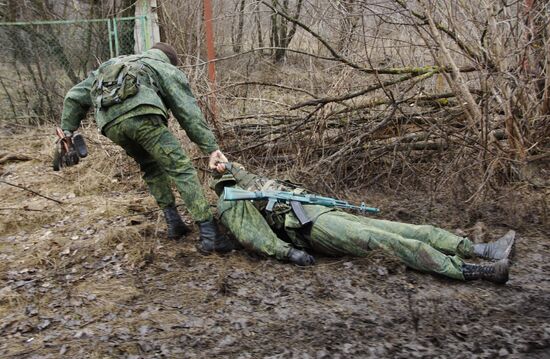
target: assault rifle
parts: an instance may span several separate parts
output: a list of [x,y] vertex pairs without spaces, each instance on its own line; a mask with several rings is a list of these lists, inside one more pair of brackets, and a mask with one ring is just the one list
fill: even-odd
[[57,141],[52,165],[54,171],[59,171],[61,167],[67,167],[75,165],[79,163],[79,159],[87,156],[88,152],[86,144],[82,135],[78,134],[71,136],[66,136],[61,128],[56,128]]
[[369,212],[372,213],[378,213],[380,209],[372,207],[367,207],[363,201],[360,206],[350,205],[347,201],[310,194],[299,194],[291,192],[281,191],[250,191],[229,187],[224,187],[224,196],[225,200],[233,201],[240,200],[268,200],[266,211],[272,211],[274,206],[278,202],[286,202],[290,204],[295,214],[302,225],[310,223],[311,221],[304,212],[301,204],[309,204],[320,205],[328,207],[332,207],[357,210],[363,213]]

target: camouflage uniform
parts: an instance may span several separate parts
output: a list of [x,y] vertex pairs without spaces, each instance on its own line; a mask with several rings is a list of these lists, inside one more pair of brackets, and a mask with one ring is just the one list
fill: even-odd
[[304,211],[314,222],[311,228],[303,228],[289,206],[282,204],[276,205],[273,212],[265,212],[266,201],[225,201],[222,194],[224,186],[235,186],[252,191],[261,190],[279,190],[302,191],[279,181],[275,181],[252,174],[242,169],[234,169],[231,177],[226,176],[214,186],[219,196],[218,207],[222,222],[235,236],[242,245],[253,251],[281,259],[286,259],[290,249],[294,247],[333,256],[365,256],[368,250],[381,249],[398,256],[408,267],[423,271],[436,273],[464,281],[462,270],[463,258],[473,257],[473,243],[469,240],[430,225],[415,225],[357,216],[336,209],[315,205],[303,205]]
[[161,208],[171,207],[176,203],[170,187],[171,181],[174,182],[193,219],[197,222],[212,220],[212,215],[195,171],[190,160],[175,137],[167,128],[167,115],[170,110],[188,136],[207,155],[218,149],[214,135],[208,127],[192,93],[186,77],[178,68],[170,64],[168,57],[159,49],[151,49],[139,55],[129,55],[125,59],[143,64],[144,75],[140,80],[139,92],[121,103],[105,108],[99,108],[89,93],[100,69],[116,62],[118,58],[112,59],[102,64],[83,81],[72,88],[65,97],[61,123],[62,130],[75,131],[89,109],[94,105],[96,122],[100,131],[114,142],[123,147],[128,155],[135,159],[143,172],[143,178]]

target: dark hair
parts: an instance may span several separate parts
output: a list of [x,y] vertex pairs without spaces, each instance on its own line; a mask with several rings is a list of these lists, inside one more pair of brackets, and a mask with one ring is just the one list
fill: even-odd
[[152,47],[152,49],[157,49],[162,51],[169,59],[171,64],[175,66],[177,66],[179,62],[179,60],[175,48],[170,45],[166,43],[162,42],[156,42]]

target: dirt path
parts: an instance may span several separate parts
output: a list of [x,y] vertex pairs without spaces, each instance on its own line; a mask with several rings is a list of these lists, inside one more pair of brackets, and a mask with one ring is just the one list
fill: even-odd
[[[181,244],[163,239],[164,226],[134,167],[118,152],[97,136],[90,135],[92,156],[78,166],[57,174],[51,171],[48,156],[51,137],[18,133],[15,139],[7,128],[1,133],[2,151],[27,155],[34,160],[7,162],[0,167],[0,180],[23,186],[62,202],[58,203],[0,182],[0,358],[150,358],[155,357],[178,358],[194,357],[271,358],[550,358],[550,242],[542,224],[520,232],[509,283],[503,287],[481,282],[462,283],[408,270],[394,260],[376,252],[364,259],[340,259],[320,258],[318,265],[305,269],[236,252],[224,257],[214,256],[203,257],[195,251],[196,231]],[[504,225],[490,227],[491,232],[502,234],[507,230]]]

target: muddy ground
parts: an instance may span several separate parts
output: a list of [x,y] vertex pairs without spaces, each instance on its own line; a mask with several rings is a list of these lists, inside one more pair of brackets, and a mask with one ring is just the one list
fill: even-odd
[[[50,163],[51,129],[4,128],[0,131],[1,153],[23,155],[0,164],[0,326],[0,358],[226,358],[550,358],[550,247],[547,210],[548,188],[516,187],[494,203],[471,212],[438,200],[428,202],[422,193],[398,194],[368,193],[370,200],[383,208],[382,218],[419,223],[430,223],[466,233],[479,240],[493,239],[514,227],[519,235],[509,282],[504,287],[480,281],[464,283],[406,269],[394,259],[374,251],[368,258],[319,258],[315,267],[302,268],[238,252],[222,257],[215,255],[204,257],[196,252],[197,229],[183,243],[164,240],[164,223],[139,178],[138,170],[121,152],[91,130],[87,135],[92,155],[76,167],[53,173]],[[6,184],[27,187],[35,193]],[[535,196],[535,201],[526,201],[524,196]]]

